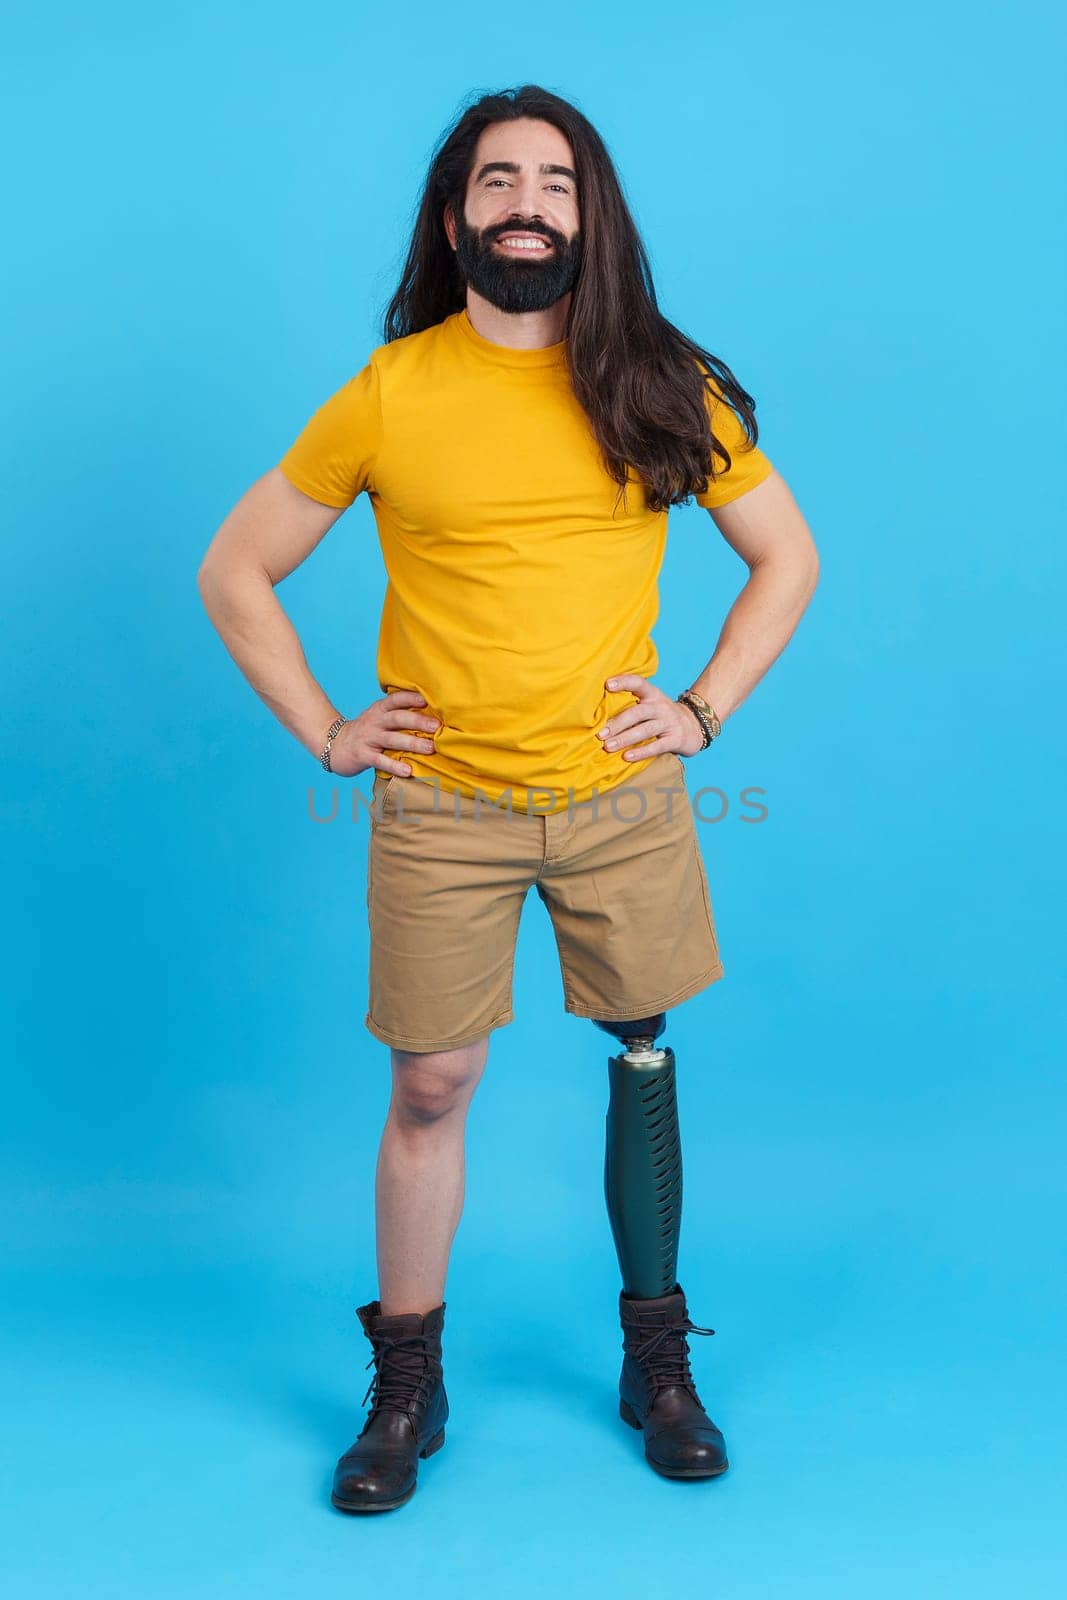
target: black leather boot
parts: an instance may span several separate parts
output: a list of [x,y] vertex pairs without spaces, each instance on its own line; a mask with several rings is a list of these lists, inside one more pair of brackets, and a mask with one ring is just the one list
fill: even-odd
[[645,1300],[620,1294],[619,1305],[624,1337],[624,1357],[620,1382],[620,1416],[631,1426],[644,1432],[646,1460],[658,1473],[671,1478],[701,1478],[719,1475],[728,1468],[724,1436],[703,1409],[690,1370],[686,1333],[713,1334],[714,1329],[697,1327],[688,1318],[684,1292],[677,1282],[670,1294]]
[[357,1308],[357,1315],[373,1347],[374,1376],[362,1403],[373,1393],[371,1411],[355,1443],[340,1457],[335,1468],[331,1500],[334,1506],[346,1512],[372,1512],[394,1509],[409,1500],[416,1490],[418,1460],[434,1453],[444,1442],[444,1424],[450,1414],[443,1381],[441,1346],[445,1303],[426,1313],[382,1315],[379,1300]]

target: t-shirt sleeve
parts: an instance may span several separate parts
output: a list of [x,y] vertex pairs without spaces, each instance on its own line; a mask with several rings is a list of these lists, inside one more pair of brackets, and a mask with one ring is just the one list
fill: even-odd
[[706,393],[712,431],[716,439],[728,449],[731,459],[729,471],[723,471],[724,462],[717,450],[714,455],[715,478],[709,478],[707,491],[694,496],[696,503],[705,508],[715,508],[726,504],[765,480],[773,470],[773,463],[758,446],[751,445],[742,423],[736,413],[724,398],[721,388],[713,380]]
[[318,408],[277,463],[283,474],[299,489],[319,502],[338,508],[347,508],[364,489],[373,489],[373,473],[381,435],[381,414],[377,372],[371,360]]

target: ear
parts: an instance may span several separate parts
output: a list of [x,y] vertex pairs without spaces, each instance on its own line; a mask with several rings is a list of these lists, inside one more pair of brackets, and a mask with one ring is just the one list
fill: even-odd
[[444,208],[443,218],[445,230],[451,247],[455,250],[456,246],[456,227],[454,215],[450,201]]

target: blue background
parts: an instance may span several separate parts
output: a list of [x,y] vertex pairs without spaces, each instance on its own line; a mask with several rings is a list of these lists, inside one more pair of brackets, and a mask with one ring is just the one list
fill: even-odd
[[[1062,1592],[1064,1341],[1062,667],[1063,124],[1061,8],[1045,4],[746,5],[373,7],[311,4],[55,7],[9,26],[6,68],[4,806],[6,1096],[2,1137],[6,1291],[2,1554],[11,1596],[317,1596],[386,1585],[393,1596],[694,1593],[733,1597],[1043,1596]],[[454,1420],[412,1503],[392,1517],[346,1519],[327,1503],[333,1461],[359,1430],[368,1351],[353,1308],[374,1295],[373,1166],[389,1093],[388,1051],[365,1031],[365,821],[314,825],[331,785],[241,678],[201,608],[195,568],[225,512],[377,343],[432,144],[472,92],[533,80],[576,100],[606,137],[650,250],[663,311],[728,362],[757,399],[761,443],[792,487],[822,553],[822,583],[792,642],[700,768],[700,782],[766,787],[768,821],[700,827],[728,977],[673,1014],[687,1191],[679,1270],[695,1320],[718,1331],[693,1343],[698,1387],[729,1443],[733,1469],[719,1482],[677,1485],[656,1477],[616,1413],[618,1276],[601,1191],[609,1040],[565,1013],[548,917],[531,895],[519,940],[515,1024],[497,1032],[469,1121],[467,1201],[447,1287],[446,1370]],[[365,499],[278,591],[320,682],[343,708],[369,702],[384,571]],[[656,637],[670,690],[702,669],[745,572],[702,510],[674,511]]]

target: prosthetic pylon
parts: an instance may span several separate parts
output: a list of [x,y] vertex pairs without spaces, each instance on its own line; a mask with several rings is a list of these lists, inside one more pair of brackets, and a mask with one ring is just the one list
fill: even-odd
[[626,1021],[593,1021],[627,1046],[622,1053],[608,1057],[610,1096],[606,1119],[605,1196],[626,1296],[652,1298],[669,1294],[675,1288],[682,1201],[682,1167],[675,1084],[675,1054],[669,1046],[657,1049],[655,1041],[666,1028],[666,1015]]

